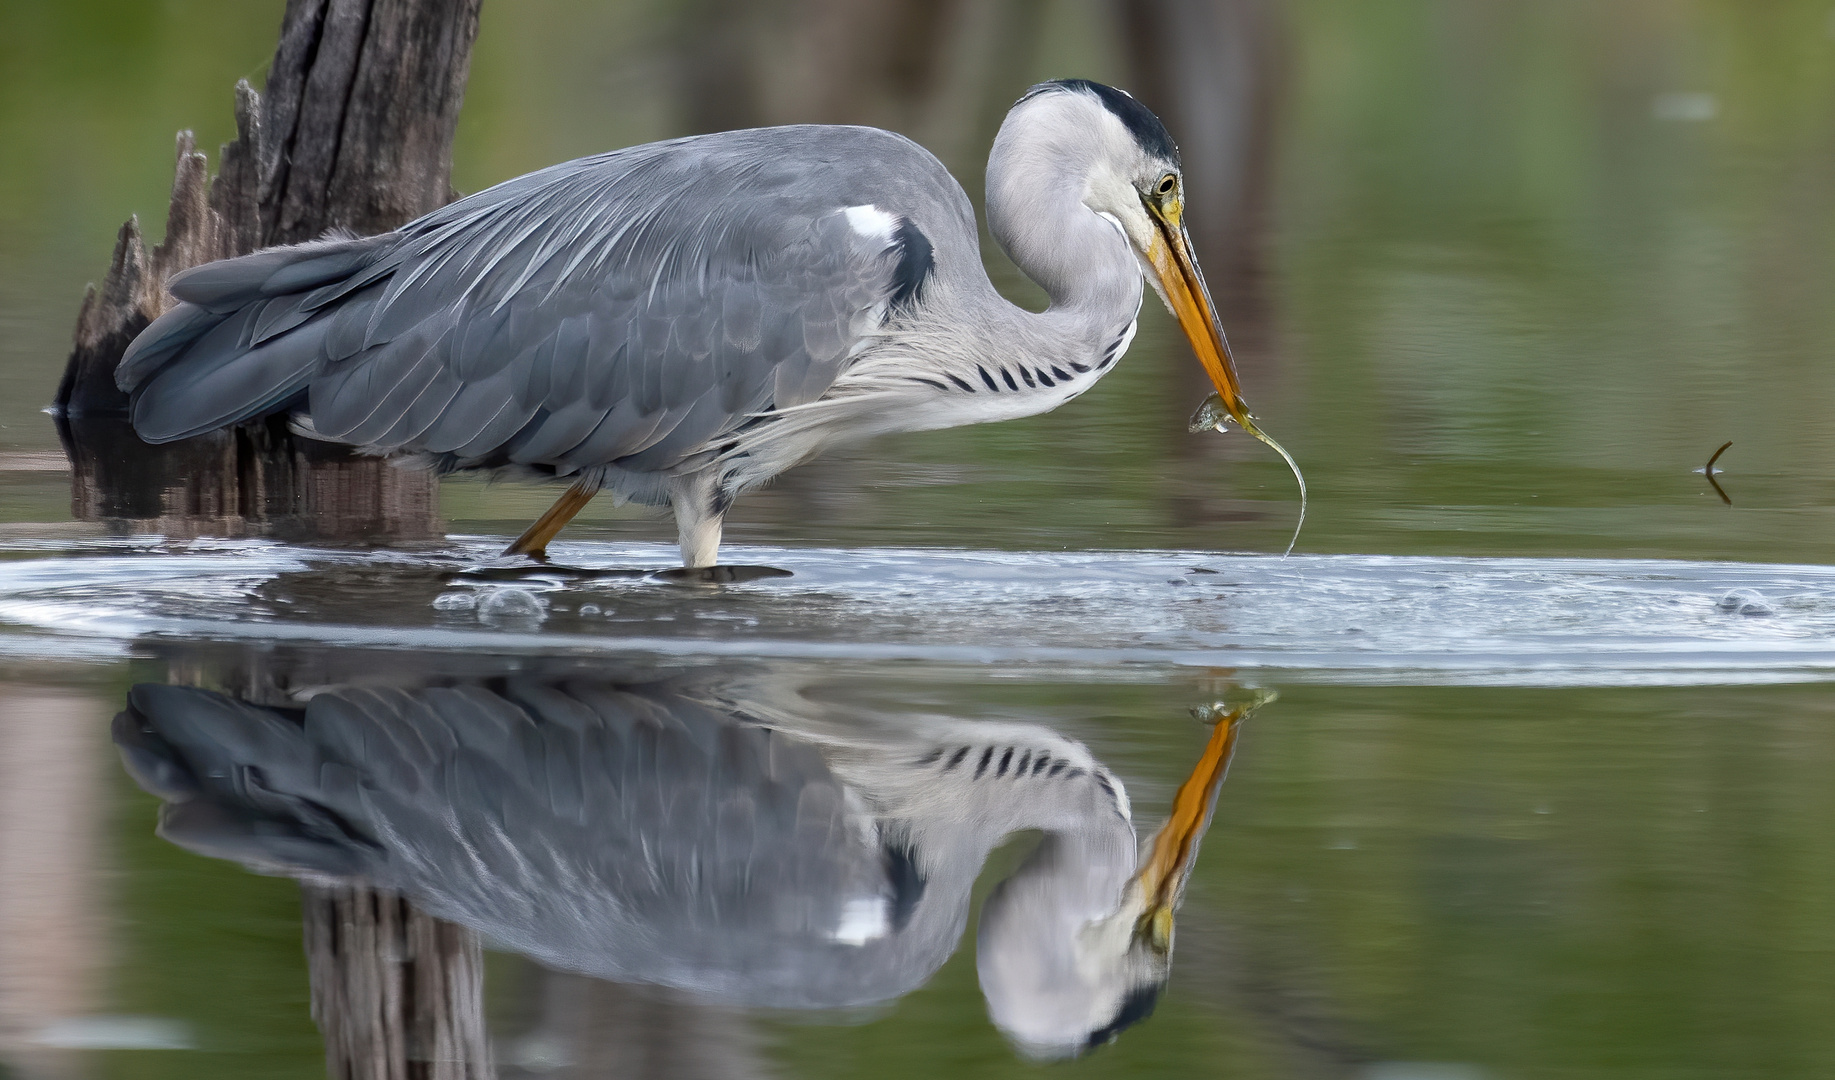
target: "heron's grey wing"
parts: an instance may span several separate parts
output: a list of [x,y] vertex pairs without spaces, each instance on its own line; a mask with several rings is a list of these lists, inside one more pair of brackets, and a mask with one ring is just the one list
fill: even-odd
[[[831,385],[859,342],[927,271],[931,248],[913,228],[860,228],[845,209],[867,199],[862,167],[899,168],[897,156],[923,153],[902,139],[861,129],[805,129],[802,135],[744,132],[645,146],[572,162],[516,179],[431,214],[389,237],[262,253],[193,270],[172,282],[182,305],[150,328],[118,371],[118,381],[135,388],[135,424],[150,439],[178,438],[225,423],[225,417],[305,395],[312,424],[323,436],[356,444],[443,454],[456,464],[527,464],[562,472],[614,461],[635,471],[667,470],[758,413],[815,400]],[[831,142],[866,139],[874,153]]]
[[683,696],[666,686],[626,687],[588,681],[561,683],[514,680],[501,692],[471,685],[415,691],[343,689],[319,693],[299,714],[252,706],[201,689],[137,686],[116,732],[131,770],[147,789],[177,801],[191,827],[166,835],[192,849],[257,865],[352,875],[410,896],[426,909],[552,964],[607,977],[663,982],[747,1001],[770,995],[785,1004],[835,1004],[877,997],[913,981],[897,972],[831,970],[860,956],[844,938],[862,903],[893,911],[900,902],[875,828],[814,747]]
[[296,717],[193,688],[146,684],[131,689],[127,708],[115,718],[113,736],[127,770],[143,788],[163,798],[160,835],[198,853],[239,861],[259,869],[358,876],[369,872],[380,849],[367,834],[327,806],[350,792],[350,774],[329,769],[304,737]]
[[[435,911],[553,964],[604,975],[718,989],[722,980],[754,982],[797,975],[808,952],[831,948],[850,901],[883,894],[887,883],[876,840],[816,749],[673,695],[592,683],[513,683],[504,695],[465,692],[497,720],[501,733],[479,742],[466,735],[419,794],[386,785],[366,786],[361,820],[372,823],[390,856],[389,882]],[[315,736],[319,718],[309,709],[306,726]]]

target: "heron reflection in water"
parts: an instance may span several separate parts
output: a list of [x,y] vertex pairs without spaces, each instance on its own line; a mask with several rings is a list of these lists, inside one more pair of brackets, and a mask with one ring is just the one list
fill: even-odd
[[146,684],[133,688],[114,736],[132,776],[163,800],[160,834],[185,848],[268,872],[351,881],[402,894],[425,910],[552,967],[610,980],[672,986],[722,1004],[829,1009],[887,1001],[921,986],[953,952],[967,922],[972,886],[988,854],[1012,832],[1040,830],[1039,845],[983,905],[976,948],[980,980],[992,1020],[1028,1055],[1068,1056],[1105,1042],[1149,1013],[1170,971],[1174,915],[1248,708],[1219,712],[1199,763],[1177,793],[1169,820],[1144,848],[1138,847],[1125,788],[1084,746],[1036,724],[937,720],[885,730],[828,727],[692,677],[635,684],[572,675],[520,677],[410,689],[342,688],[321,691],[297,708],[262,707],[198,688]]
[[1203,426],[1232,420],[1283,454],[1253,423],[1187,231],[1183,175],[1175,142],[1151,112],[1121,90],[1072,79],[1036,85],[1009,111],[989,153],[986,198],[989,233],[1051,300],[1044,312],[1029,312],[1000,297],[984,270],[973,210],[962,188],[935,157],[908,139],[873,128],[805,125],[720,133],[634,147],[554,166],[479,192],[386,234],[281,247],[192,269],[169,282],[178,303],[139,335],[115,372],[140,437],[158,444],[261,416],[286,413],[304,434],[420,460],[440,470],[504,470],[573,481],[568,491],[507,550],[542,558],[549,540],[603,488],[617,500],[673,507],[685,567],[716,564],[724,516],[736,497],[830,446],[878,434],[937,429],[1044,413],[1086,392],[1117,363],[1133,338],[1145,277],[1176,317],[1215,387]]

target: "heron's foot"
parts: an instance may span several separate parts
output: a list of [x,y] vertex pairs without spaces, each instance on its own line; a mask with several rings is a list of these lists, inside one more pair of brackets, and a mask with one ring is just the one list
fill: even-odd
[[485,566],[470,567],[454,575],[457,580],[489,581],[516,581],[536,579],[575,581],[614,578],[631,579],[646,577],[651,571],[634,568],[590,568],[572,567],[550,563],[545,561],[535,565]]
[[601,487],[598,478],[582,477],[571,485],[549,509],[504,550],[503,556],[524,555],[542,564],[547,561],[546,547],[559,531],[582,509],[588,504]]
[[545,545],[533,548],[523,548],[518,546],[523,541],[519,540],[506,548],[498,557],[502,558],[525,557],[538,564],[547,564],[549,560]]
[[673,583],[699,584],[704,583],[737,583],[769,578],[792,577],[792,571],[766,566],[744,565],[714,565],[702,567],[680,567],[655,572],[652,576],[656,579]]

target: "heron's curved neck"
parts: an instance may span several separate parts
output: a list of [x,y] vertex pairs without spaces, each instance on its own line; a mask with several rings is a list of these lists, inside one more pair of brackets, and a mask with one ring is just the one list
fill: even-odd
[[1135,318],[1143,296],[1140,266],[1118,223],[1090,208],[1084,201],[1095,161],[1088,141],[1064,138],[1058,129],[1030,125],[1010,116],[996,139],[988,162],[986,207],[990,232],[1020,270],[1042,287],[1050,299],[1049,309],[1033,318],[1062,333],[1106,341]]

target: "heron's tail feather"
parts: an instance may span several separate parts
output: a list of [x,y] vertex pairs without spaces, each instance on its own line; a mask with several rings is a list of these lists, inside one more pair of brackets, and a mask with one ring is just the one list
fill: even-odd
[[283,409],[296,399],[325,362],[333,320],[326,306],[392,272],[394,266],[382,259],[391,236],[334,240],[270,249],[193,268],[174,277],[168,288],[180,302],[152,323],[132,342],[115,371],[117,386],[130,394],[132,421],[145,441],[161,444]]
[[333,808],[349,804],[339,791],[349,783],[341,770],[320,760],[297,718],[282,710],[257,707],[197,688],[142,684],[131,690],[127,709],[116,717],[112,734],[128,772],[143,789],[164,799],[159,834],[196,853],[231,859],[262,869],[347,876],[360,875],[375,844],[355,831],[349,817]]

